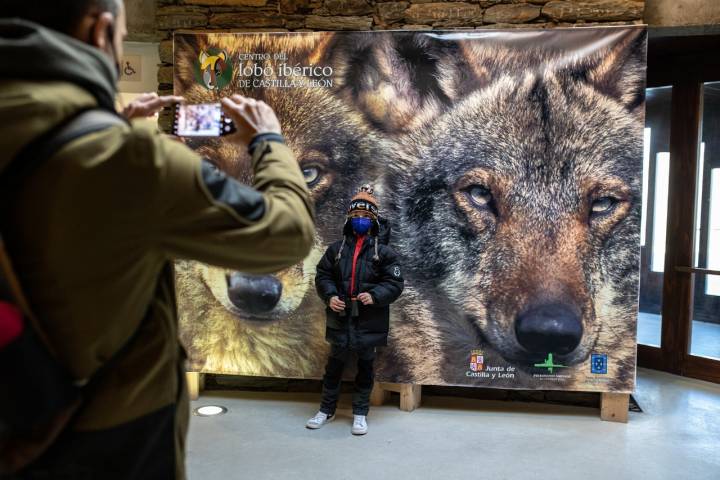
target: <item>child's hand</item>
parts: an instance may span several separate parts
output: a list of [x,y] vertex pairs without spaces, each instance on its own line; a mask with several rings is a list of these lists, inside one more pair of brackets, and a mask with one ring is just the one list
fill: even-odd
[[370,305],[374,304],[374,301],[371,294],[365,292],[360,294],[357,297],[359,301],[360,301],[365,305]]
[[329,306],[334,312],[339,313],[345,310],[346,306],[345,302],[344,302],[337,296],[335,296],[330,299]]

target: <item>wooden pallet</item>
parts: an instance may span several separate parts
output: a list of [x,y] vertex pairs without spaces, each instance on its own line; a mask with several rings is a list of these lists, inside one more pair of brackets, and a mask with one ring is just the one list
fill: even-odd
[[[380,406],[388,401],[391,392],[396,392],[400,394],[400,410],[411,412],[420,406],[421,402],[421,385],[407,384],[400,384],[376,382],[371,395],[371,406]],[[602,420],[623,423],[628,423],[629,398],[630,394],[606,393],[601,393],[601,403],[600,416]]]
[[[421,406],[422,386],[414,384],[403,384],[375,382],[370,401],[372,406],[381,406],[389,400],[391,392],[400,393],[400,410],[410,412]],[[629,394],[617,393],[601,393],[601,399],[600,418],[605,421],[628,423]],[[187,381],[190,399],[197,400],[204,386],[204,374],[196,372],[187,372]]]
[[422,385],[408,384],[385,383],[375,382],[370,401],[372,406],[382,406],[389,398],[392,391],[400,394],[400,410],[410,412],[419,407],[421,402]]

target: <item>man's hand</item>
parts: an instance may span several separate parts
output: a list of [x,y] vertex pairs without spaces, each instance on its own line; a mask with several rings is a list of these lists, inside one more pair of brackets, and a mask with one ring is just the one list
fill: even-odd
[[344,302],[337,296],[335,296],[330,299],[329,306],[334,312],[339,313],[345,310],[346,306],[345,302]]
[[223,110],[234,122],[237,132],[227,138],[234,142],[243,146],[248,146],[254,137],[261,134],[270,133],[281,134],[281,128],[280,123],[271,107],[264,102],[234,94],[232,97],[222,99]]
[[358,295],[357,299],[364,305],[372,305],[375,303],[371,294],[366,292],[363,292]]
[[124,109],[122,113],[129,120],[137,118],[145,118],[153,116],[159,112],[163,108],[170,105],[183,102],[184,98],[180,96],[159,96],[155,92],[143,94],[128,104]]

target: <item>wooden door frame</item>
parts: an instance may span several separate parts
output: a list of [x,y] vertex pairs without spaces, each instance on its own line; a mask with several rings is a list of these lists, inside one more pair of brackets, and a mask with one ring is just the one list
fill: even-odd
[[702,131],[703,83],[720,80],[720,56],[712,53],[720,50],[720,35],[676,36],[651,33],[648,51],[648,87],[673,86],[670,141],[670,183],[668,193],[668,217],[662,309],[662,332],[660,348],[638,344],[638,365],[686,376],[720,383],[720,361],[702,357],[690,355],[693,310],[694,276],[704,270],[693,268],[693,239],[695,231],[695,215],[686,212],[694,212],[697,187],[697,167]]

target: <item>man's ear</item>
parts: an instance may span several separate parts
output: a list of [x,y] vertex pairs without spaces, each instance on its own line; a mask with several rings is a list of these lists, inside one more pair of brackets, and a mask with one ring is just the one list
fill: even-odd
[[335,74],[335,87],[341,97],[361,111],[372,126],[389,133],[399,133],[411,131],[428,122],[443,113],[452,103],[461,98],[465,90],[473,81],[473,73],[466,65],[456,41],[443,39],[442,35],[406,32],[368,34],[364,33],[337,35],[325,53],[325,61],[333,66]]
[[113,32],[115,21],[113,15],[109,12],[104,12],[98,15],[96,22],[93,24],[89,41],[92,45],[107,53],[112,55],[114,37]]

